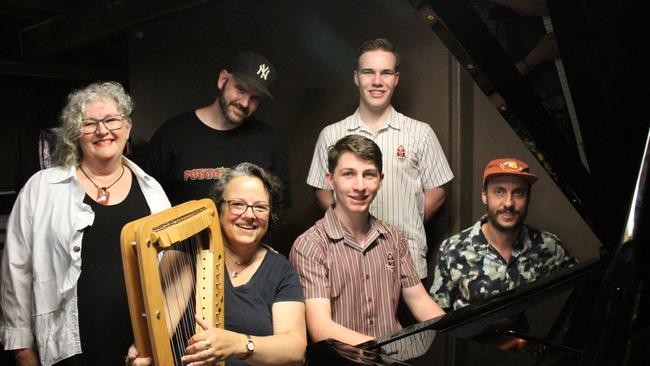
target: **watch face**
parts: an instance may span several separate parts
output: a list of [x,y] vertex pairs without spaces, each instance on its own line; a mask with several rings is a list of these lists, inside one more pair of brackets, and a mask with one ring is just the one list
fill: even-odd
[[255,347],[253,342],[251,341],[253,340],[249,340],[249,342],[247,344],[247,348],[249,352],[253,352]]

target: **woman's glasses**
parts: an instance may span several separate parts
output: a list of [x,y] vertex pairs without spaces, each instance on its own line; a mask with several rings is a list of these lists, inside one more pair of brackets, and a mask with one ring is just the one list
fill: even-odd
[[255,215],[265,216],[270,213],[270,205],[265,203],[256,203],[251,205],[241,200],[225,200],[231,213],[235,215],[240,215],[244,214],[249,207],[250,207]]
[[124,123],[124,114],[118,114],[116,115],[111,115],[107,116],[102,119],[85,118],[82,120],[81,133],[84,134],[94,134],[101,122],[107,130],[111,131],[121,129]]

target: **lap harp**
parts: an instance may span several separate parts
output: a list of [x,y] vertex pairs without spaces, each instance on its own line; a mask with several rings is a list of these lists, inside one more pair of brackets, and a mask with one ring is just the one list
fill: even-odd
[[195,314],[213,326],[223,328],[224,322],[224,262],[223,243],[217,210],[212,200],[204,199],[184,203],[161,212],[131,222],[124,226],[121,233],[121,250],[131,319],[136,346],[140,355],[144,357],[153,357],[156,366],[179,365],[189,338],[201,329],[193,318]]

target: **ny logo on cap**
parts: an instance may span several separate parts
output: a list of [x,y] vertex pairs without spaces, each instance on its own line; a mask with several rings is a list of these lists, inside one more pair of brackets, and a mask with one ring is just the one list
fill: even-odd
[[268,74],[270,73],[270,69],[267,65],[263,64],[261,64],[256,74],[260,76],[261,79],[267,80]]

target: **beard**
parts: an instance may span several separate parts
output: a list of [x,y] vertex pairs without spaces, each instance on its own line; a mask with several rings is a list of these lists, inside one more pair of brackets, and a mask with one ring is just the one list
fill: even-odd
[[[495,210],[490,209],[487,205],[486,209],[488,221],[492,227],[501,232],[514,232],[519,230],[523,222],[527,215],[527,206],[522,210],[509,209]],[[501,214],[508,214],[516,216],[516,221],[510,225],[506,226],[501,224],[498,219]]]
[[[228,81],[226,81],[221,89],[217,89],[218,91],[217,95],[222,113],[224,117],[225,122],[235,125],[239,124],[249,117],[249,108],[245,107],[238,103],[233,101],[234,102],[227,101],[223,95],[223,90],[226,86]],[[235,108],[241,111],[243,115],[243,118],[231,112],[230,109],[231,107]]]

